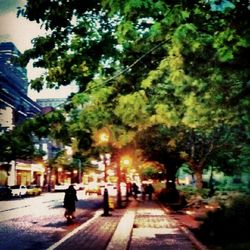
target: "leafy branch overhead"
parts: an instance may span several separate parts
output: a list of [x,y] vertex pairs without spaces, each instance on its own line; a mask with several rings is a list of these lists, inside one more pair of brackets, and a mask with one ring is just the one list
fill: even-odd
[[[49,32],[46,36],[33,39],[33,48],[24,52],[21,61],[25,65],[33,58],[35,67],[40,67],[46,70],[44,74],[31,82],[31,87],[41,91],[44,87],[55,88],[73,83],[79,85],[79,93],[71,98],[63,111],[65,119],[57,122],[52,129],[54,136],[66,138],[77,137],[85,149],[91,147],[91,135],[94,131],[103,127],[109,127],[123,144],[135,142],[150,156],[157,155],[159,163],[163,160],[166,169],[174,174],[181,163],[186,162],[197,175],[201,186],[201,173],[208,164],[225,165],[225,169],[234,166],[246,166],[249,161],[249,156],[246,152],[249,144],[249,103],[250,75],[248,58],[250,47],[249,2],[233,0],[229,1],[172,1],[133,0],[129,1],[113,0],[89,1],[81,2],[77,0],[59,1],[28,0],[26,6],[17,13],[42,25]],[[168,158],[162,158],[161,150],[167,145]],[[229,156],[235,160],[227,164],[221,163]],[[157,134],[155,142],[154,135],[145,137],[151,131]],[[157,147],[146,150],[146,145],[153,145]],[[43,134],[41,127],[37,132]]]

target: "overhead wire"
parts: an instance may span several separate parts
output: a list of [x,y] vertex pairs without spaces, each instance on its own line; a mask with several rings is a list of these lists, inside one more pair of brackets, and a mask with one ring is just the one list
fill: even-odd
[[[116,78],[125,73],[135,66],[138,63],[145,57],[156,50],[163,45],[169,41],[165,40],[156,45],[152,48],[137,59],[131,64],[124,69],[119,72],[113,76],[106,80],[101,82],[100,83],[86,89],[85,91],[87,92],[91,90],[101,86],[102,85],[104,85],[109,82]],[[69,103],[71,101],[69,100],[68,100],[63,103],[62,103],[55,107],[55,109],[59,108],[64,105]]]
[[104,85],[110,81],[118,77],[123,74],[129,70],[133,67],[145,57],[149,54],[151,53],[167,42],[165,39],[164,41],[163,41],[155,46],[151,49],[141,56],[131,64],[121,71],[119,72],[115,75],[108,79],[104,81],[99,84],[89,88],[88,90],[87,88],[87,91],[95,88],[99,86],[100,85]]

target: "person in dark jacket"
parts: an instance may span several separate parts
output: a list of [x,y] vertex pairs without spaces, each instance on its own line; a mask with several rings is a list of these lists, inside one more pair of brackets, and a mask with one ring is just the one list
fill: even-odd
[[151,183],[149,184],[148,184],[146,188],[146,192],[148,195],[148,199],[151,200],[152,200],[152,195],[154,191],[154,189]]
[[77,194],[76,196],[76,191],[73,185],[70,185],[66,191],[65,190],[64,203],[64,207],[68,213],[72,213],[74,217],[74,213],[76,209],[75,206],[75,202],[78,201]]
[[133,183],[132,186],[132,192],[135,199],[137,199],[138,191],[138,187],[136,183]]

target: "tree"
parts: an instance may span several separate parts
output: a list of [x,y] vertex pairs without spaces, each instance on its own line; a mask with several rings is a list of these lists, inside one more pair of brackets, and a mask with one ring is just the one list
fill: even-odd
[[[154,2],[152,0],[136,1],[105,0],[79,4],[77,0],[66,2],[57,1],[49,2],[29,0],[25,8],[19,11],[31,21],[35,20],[50,30],[51,35],[34,39],[34,48],[24,53],[23,62],[27,63],[30,59],[35,59],[35,66],[43,67],[48,70],[45,75],[31,83],[34,88],[41,89],[45,84],[51,88],[76,82],[83,92],[73,97],[70,114],[73,120],[70,125],[70,130],[79,136],[81,129],[89,135],[96,129],[106,126],[110,126],[120,144],[130,143],[138,132],[143,133],[162,125],[169,129],[166,141],[175,142],[176,147],[173,152],[168,152],[168,157],[173,159],[168,161],[168,168],[176,171],[181,150],[183,151],[182,160],[186,160],[197,175],[198,187],[201,187],[201,173],[208,161],[208,156],[215,157],[209,147],[216,148],[220,145],[224,145],[221,149],[228,153],[232,150],[228,146],[232,137],[224,137],[224,144],[217,135],[216,129],[225,126],[233,134],[236,127],[245,135],[239,146],[242,157],[249,157],[245,152],[249,139],[249,61],[247,56],[249,52],[249,1],[182,1],[168,2],[161,0]],[[162,161],[162,154],[158,152],[158,162]],[[157,140],[161,140],[156,134]]]
[[[0,162],[4,162],[9,163],[13,160],[15,161],[18,159],[40,159],[44,154],[43,150],[38,149],[34,146],[34,142],[32,134],[27,131],[24,126],[20,125],[13,130],[5,133],[0,136]],[[7,171],[10,169],[6,169]]]
[[[69,2],[54,1],[53,3],[46,1],[37,1],[29,0],[24,8],[18,10],[18,15],[22,15],[31,21],[35,21],[42,24],[49,34],[44,37],[38,37],[33,40],[33,48],[29,50],[25,51],[21,61],[25,66],[31,58],[35,60],[32,66],[46,68],[46,73],[31,82],[31,87],[39,91],[46,86],[49,88],[56,88],[62,85],[67,85],[73,82],[78,84],[80,92],[85,90],[87,83],[100,71],[99,67],[102,65],[104,70],[106,61],[114,57],[116,49],[112,46],[114,38],[113,31],[113,27],[115,20],[111,20],[107,17],[107,13],[101,9],[101,5],[96,1],[91,1],[91,3],[83,3],[79,4],[79,1],[73,0]],[[111,72],[113,68],[109,67]]]
[[175,186],[176,174],[178,169],[184,162],[180,155],[180,150],[176,147],[180,147],[176,143],[173,135],[177,131],[170,131],[167,127],[160,125],[154,126],[147,129],[147,130],[143,131],[137,135],[137,141],[138,145],[143,151],[144,155],[146,159],[151,161],[155,161],[161,164],[165,167],[166,178],[167,180],[166,184],[166,188],[175,191],[176,187]]

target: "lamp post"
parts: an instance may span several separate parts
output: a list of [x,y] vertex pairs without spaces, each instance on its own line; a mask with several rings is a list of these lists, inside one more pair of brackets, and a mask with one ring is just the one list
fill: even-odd
[[[105,186],[104,190],[103,201],[103,212],[102,216],[111,216],[111,214],[109,212],[110,208],[109,207],[109,199],[108,190]],[[108,132],[104,130],[99,133],[98,134],[97,139],[97,143],[100,145],[108,145],[110,141],[110,136]],[[100,155],[100,156],[104,164],[104,182],[108,181],[107,180],[107,158],[106,158],[108,154],[107,154]]]
[[[122,206],[121,201],[122,203],[121,194],[121,189],[120,185],[121,181],[120,164],[119,160],[116,164],[117,185],[117,208],[121,208]],[[104,129],[100,131],[98,135],[98,144],[101,145],[110,145],[110,134],[108,130]],[[107,177],[107,163],[105,158],[105,154],[100,158],[103,160],[104,166],[104,180],[106,183]],[[105,201],[109,198],[105,199],[105,196],[109,197],[108,196],[108,191],[106,187],[104,190],[104,203],[105,205]],[[104,213],[105,215],[105,212]]]
[[60,183],[61,183],[61,179],[62,167],[58,167],[57,170],[57,182]]
[[52,168],[48,167],[48,192],[51,192],[51,169]]
[[107,165],[106,158],[105,154],[101,154],[100,157],[102,161],[102,162],[104,165],[104,181],[106,184],[107,178]]
[[81,159],[78,159],[78,183],[81,183]]
[[110,159],[111,155],[107,153],[103,154],[101,154],[100,157],[103,163],[104,167],[104,182],[107,182],[107,168],[110,163]]
[[[122,208],[122,204],[121,187],[121,166],[122,168],[126,168],[132,165],[132,160],[130,156],[126,155],[124,155],[124,157],[123,155],[118,163],[117,168],[117,206],[118,208]],[[126,195],[126,201],[127,199],[127,193]]]
[[122,208],[122,204],[121,189],[121,172],[120,163],[118,163],[117,166],[117,208]]
[[[110,143],[110,136],[109,131],[104,128],[105,129],[103,129],[98,133],[97,140],[98,145],[104,146],[105,145],[109,145]],[[110,160],[110,154],[104,153],[105,154],[101,154],[100,157],[103,162],[104,166],[104,182],[108,181],[107,180],[107,161]]]
[[[125,155],[120,158],[120,157],[117,158],[116,165],[117,185],[117,208],[121,208],[122,206],[121,187],[121,167],[128,167],[131,163],[131,158],[128,156]],[[98,146],[104,146],[109,145],[113,147],[117,152],[115,152],[115,157],[120,155],[119,154],[118,149],[115,145],[116,144],[111,142],[111,141],[113,138],[111,136],[110,131],[106,128],[104,128],[98,132],[95,136],[96,141]],[[105,183],[107,178],[106,169],[107,165],[105,159],[105,157],[103,157],[104,163],[104,167],[105,167],[104,171],[104,175]],[[104,190],[107,191],[107,189]]]

